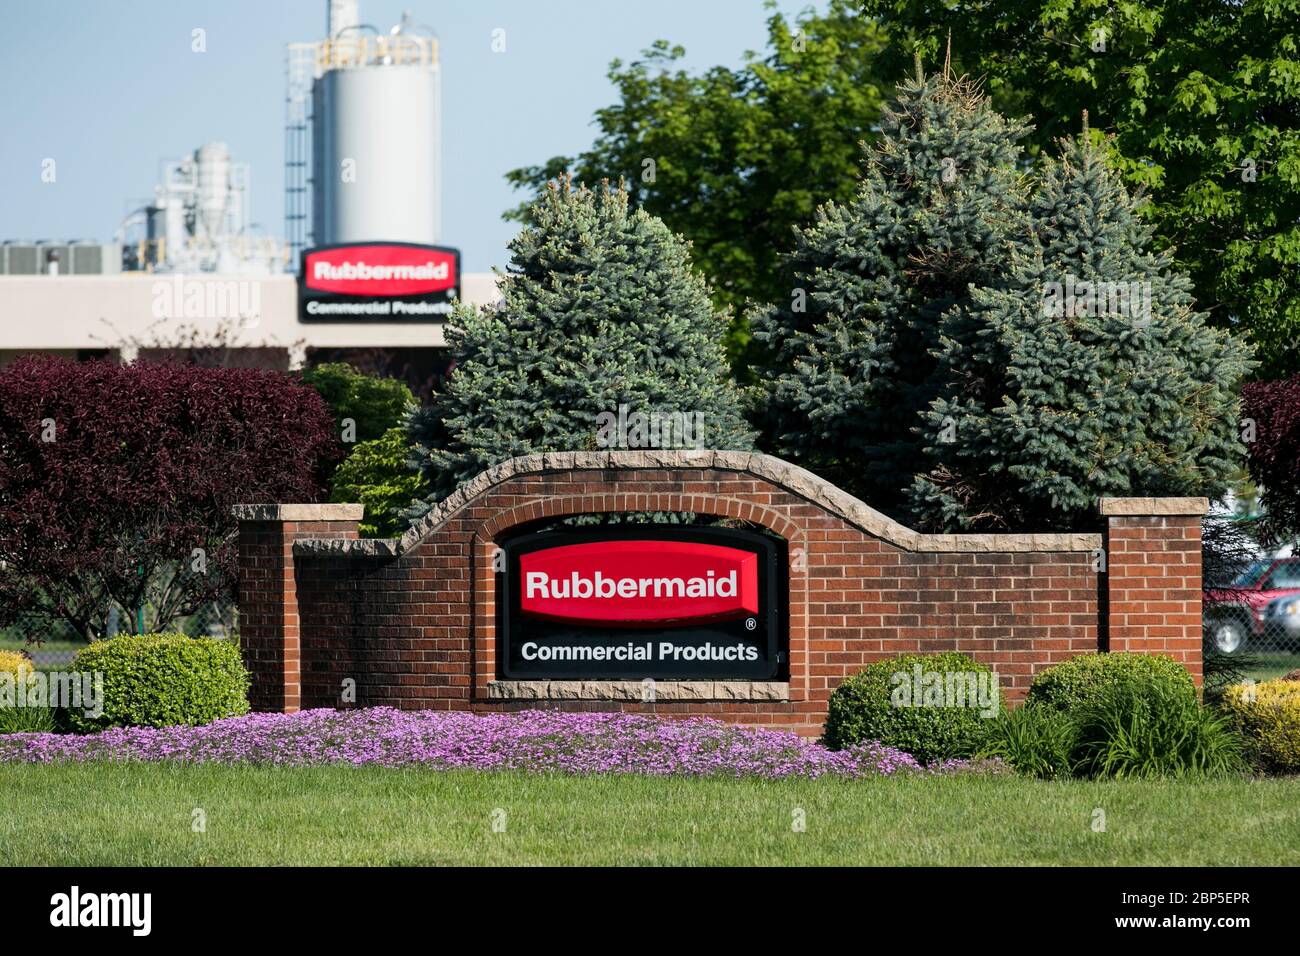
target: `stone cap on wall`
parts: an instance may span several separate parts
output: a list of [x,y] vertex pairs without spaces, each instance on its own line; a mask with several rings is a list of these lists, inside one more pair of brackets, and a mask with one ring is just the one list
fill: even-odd
[[463,508],[498,485],[519,476],[574,470],[719,470],[746,473],[765,480],[811,502],[869,534],[906,551],[944,553],[1089,552],[1102,548],[1102,535],[1086,533],[972,534],[925,534],[905,526],[874,509],[832,483],[796,465],[763,453],[711,450],[654,450],[646,451],[569,451],[515,457],[490,468],[453,491],[399,539],[327,540],[300,540],[294,544],[294,553],[382,557],[397,556],[415,546]]
[[242,504],[233,506],[231,511],[236,518],[243,521],[359,521],[364,517],[364,505],[349,503],[308,503],[304,504]]
[[1203,516],[1209,511],[1209,503],[1207,497],[1104,497],[1099,500],[1099,511],[1104,516]]
[[491,700],[619,700],[636,702],[723,701],[785,702],[790,700],[790,685],[788,681],[748,681],[744,680],[688,681],[657,680],[648,682],[653,686],[654,696],[648,701],[646,696],[647,682],[636,680],[496,680],[488,683],[486,697]]

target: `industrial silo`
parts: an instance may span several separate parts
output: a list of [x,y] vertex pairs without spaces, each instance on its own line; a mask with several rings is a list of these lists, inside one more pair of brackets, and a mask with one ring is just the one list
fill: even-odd
[[194,153],[195,178],[196,184],[195,207],[196,221],[194,231],[195,235],[206,237],[218,237],[227,235],[231,230],[230,221],[240,221],[241,211],[238,207],[240,196],[232,191],[232,164],[229,149],[225,143],[215,142],[203,145]]
[[404,22],[385,35],[344,19],[329,39],[319,45],[311,101],[312,239],[315,246],[383,239],[391,242],[436,243],[440,236],[440,91],[437,40],[431,33]]

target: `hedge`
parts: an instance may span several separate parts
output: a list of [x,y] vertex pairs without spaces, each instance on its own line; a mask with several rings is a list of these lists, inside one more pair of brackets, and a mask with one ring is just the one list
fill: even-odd
[[94,643],[79,652],[72,666],[75,671],[103,674],[103,714],[94,717],[76,710],[69,713],[71,727],[78,732],[92,732],[115,726],[145,726],[202,725],[221,718],[248,713],[247,691],[250,681],[236,643],[217,638],[193,638],[180,634],[155,634],[141,636],[125,635]]

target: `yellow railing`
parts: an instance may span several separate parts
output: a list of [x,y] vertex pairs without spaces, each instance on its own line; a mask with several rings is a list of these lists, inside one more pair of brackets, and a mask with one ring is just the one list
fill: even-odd
[[432,66],[437,63],[437,40],[432,37],[404,35],[353,35],[321,41],[316,48],[316,65],[318,72],[341,68],[351,68],[371,65]]

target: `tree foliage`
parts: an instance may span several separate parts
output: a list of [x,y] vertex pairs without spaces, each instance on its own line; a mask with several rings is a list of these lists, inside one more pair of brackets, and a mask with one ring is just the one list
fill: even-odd
[[[618,102],[596,113],[597,137],[588,151],[509,172],[507,179],[539,196],[548,182],[568,172],[584,183],[625,180],[632,203],[657,216],[692,243],[694,264],[708,278],[716,304],[741,312],[748,301],[775,301],[789,287],[782,277],[780,252],[788,246],[793,227],[807,223],[819,202],[852,197],[860,169],[860,141],[874,137],[882,96],[875,61],[882,44],[880,32],[845,0],[832,0],[824,14],[806,13],[793,23],[777,12],[768,17],[768,55],[749,54],[740,69],[717,67],[696,75],[676,66],[685,50],[660,40],[633,63],[612,62],[607,76],[618,91]],[[728,337],[729,353],[739,366],[746,361],[749,336],[742,317],[735,318]],[[522,218],[526,205],[509,215]]]
[[1026,128],[1001,117],[972,83],[946,70],[902,84],[853,204],[827,204],[812,227],[801,232],[791,259],[799,283],[790,302],[756,312],[752,324],[767,347],[760,420],[774,447],[906,521],[933,529],[1043,530],[1092,527],[1098,496],[1219,494],[1239,459],[1237,388],[1251,366],[1248,347],[1206,324],[1169,254],[1149,251],[1151,232],[1101,150],[1088,140],[1066,142],[1061,158],[1048,160],[1040,177],[1023,177],[1019,142]]
[[1274,542],[1300,537],[1300,374],[1282,381],[1249,383],[1243,390],[1243,423],[1247,431],[1249,456],[1248,464],[1251,475],[1261,487],[1261,501],[1265,514],[1263,522],[1265,537]]
[[1018,165],[1023,126],[997,114],[969,81],[942,73],[905,81],[882,120],[882,137],[869,156],[857,195],[847,204],[832,202],[818,210],[815,224],[798,232],[789,264],[794,284],[775,305],[753,311],[751,322],[764,346],[759,420],[771,450],[801,463],[889,513],[905,515],[907,491],[920,460],[922,415],[938,397],[935,354],[940,346],[941,319],[954,324],[972,308],[971,288],[997,284],[1009,265],[1013,233],[1027,229]]
[[412,392],[405,383],[397,379],[367,374],[344,362],[320,364],[302,372],[302,381],[320,393],[334,416],[339,435],[343,435],[345,419],[355,422],[355,442],[367,442],[380,439],[391,429],[400,425],[404,415],[415,402]]
[[1084,138],[1063,143],[1061,157],[1047,160],[1031,202],[1032,232],[1018,240],[1008,273],[994,287],[975,289],[969,316],[949,312],[942,318],[936,378],[940,395],[924,415],[925,455],[912,489],[911,512],[920,523],[935,527],[1085,528],[1093,524],[1098,497],[1221,495],[1244,451],[1238,438],[1237,388],[1250,367],[1249,350],[1223,331],[1210,328],[1192,300],[1189,280],[1173,268],[1170,254],[1150,252],[1151,228],[1137,216],[1135,203],[1106,162],[1106,154]]
[[412,449],[405,429],[399,426],[390,429],[377,439],[359,443],[335,471],[331,483],[331,501],[343,503],[362,503],[365,507],[365,516],[358,529],[362,537],[399,537],[409,525],[404,515],[414,502],[425,497],[429,490],[417,472],[411,467]]
[[428,490],[408,462],[413,452],[402,425],[416,407],[415,397],[407,384],[399,379],[363,371],[344,361],[318,364],[302,373],[302,381],[322,395],[335,420],[335,433],[343,442],[347,457],[329,477],[331,502],[362,503],[366,510],[358,532],[364,537],[395,536],[405,530],[404,510]]
[[0,624],[25,614],[66,622],[87,639],[103,636],[113,606],[133,623],[135,609],[147,604],[158,629],[210,602],[232,597],[237,573],[234,504],[318,500],[339,451],[328,409],[318,395],[282,372],[141,363],[124,366],[102,361],[78,363],[50,356],[29,356],[0,369]]
[[1216,325],[1241,331],[1258,350],[1264,377],[1285,376],[1300,367],[1295,342],[1300,326],[1300,56],[1296,31],[1300,0],[1159,0],[1117,4],[1104,0],[862,0],[863,13],[878,20],[891,39],[880,68],[900,71],[915,49],[928,58],[937,55],[951,35],[954,56],[964,69],[985,77],[999,106],[1017,115],[1032,115],[1037,126],[1029,141],[1033,150],[1049,154],[1056,139],[1074,132],[1081,111],[1088,110],[1098,131],[1111,133],[1106,147],[1128,186],[1146,189],[1152,200],[1143,213],[1155,227],[1158,248],[1174,250],[1176,267],[1192,277],[1194,296]]
[[511,244],[512,261],[502,283],[502,305],[488,308],[458,307],[447,328],[447,338],[456,366],[445,389],[408,421],[422,473],[437,500],[488,467],[513,456],[548,451],[600,448],[600,415],[617,414],[623,405],[633,414],[677,413],[702,422],[703,431],[689,436],[697,447],[747,449],[752,439],[741,410],[739,392],[729,379],[721,342],[725,319],[710,302],[707,285],[690,267],[688,245],[645,210],[631,210],[625,190],[572,188],[567,181],[552,185],[530,211],[527,224]]

